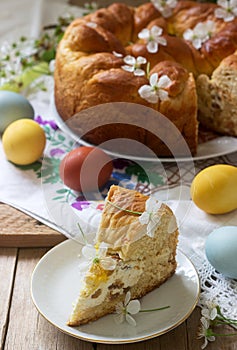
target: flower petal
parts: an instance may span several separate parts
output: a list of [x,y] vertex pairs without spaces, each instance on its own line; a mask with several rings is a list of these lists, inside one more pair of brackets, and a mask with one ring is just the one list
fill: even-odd
[[99,259],[102,259],[106,256],[108,248],[108,244],[104,243],[106,242],[101,242],[100,246],[99,247],[98,253],[97,255]]
[[157,73],[153,73],[150,77],[149,81],[151,86],[153,87],[157,85],[158,79],[158,74]]
[[165,18],[169,18],[172,14],[172,9],[169,7],[167,6],[163,8],[162,13],[163,17]]
[[145,71],[141,69],[137,68],[139,69],[135,69],[134,71],[134,75],[137,76],[144,76],[145,75]]
[[148,40],[149,36],[150,36],[150,32],[149,29],[145,28],[140,32],[139,31],[138,38]]
[[156,92],[154,91],[152,91],[152,92],[148,98],[146,99],[148,102],[153,104],[158,103],[159,99],[159,98]]
[[115,323],[118,324],[122,324],[124,321],[125,317],[124,313],[119,313],[121,314],[117,314],[113,315]]
[[177,0],[167,0],[167,6],[171,7],[172,8],[176,7],[177,3]]
[[157,224],[153,224],[155,223],[150,221],[147,226],[147,230],[146,234],[150,237],[153,238],[154,236],[155,231],[157,226]]
[[233,13],[231,12],[226,12],[226,14],[224,18],[225,23],[226,22],[229,22],[233,20],[234,20],[235,17]]
[[210,324],[209,320],[204,317],[201,317],[201,323],[204,329],[207,330],[209,328]]
[[205,349],[208,344],[208,342],[205,336],[204,343],[201,347],[201,349]]
[[134,318],[129,314],[126,314],[125,317],[127,322],[132,326],[136,326],[136,322]]
[[207,341],[213,342],[211,341],[215,341],[215,336],[210,336],[206,338],[209,340]]
[[192,29],[187,29],[183,34],[183,38],[188,41],[192,41],[193,40],[193,36],[194,34]]
[[215,22],[211,20],[208,20],[206,23],[206,28],[208,32],[214,32],[216,27]]
[[232,11],[235,16],[237,16],[237,7],[235,7],[235,9],[234,7]]
[[169,87],[169,86],[172,82],[170,78],[166,75],[162,75],[159,79],[158,84],[157,84],[159,88],[165,88]]
[[139,222],[143,225],[144,225],[148,224],[150,216],[149,217],[149,213],[145,212],[144,211],[140,217],[139,215]]
[[160,37],[157,39],[157,43],[163,46],[166,46],[167,45],[167,41],[164,37]]
[[116,57],[120,58],[123,57],[123,54],[120,53],[115,51],[112,51],[112,54]]
[[161,88],[158,92],[159,99],[162,101],[169,99],[168,98],[168,92],[162,89]]
[[138,91],[139,94],[142,98],[147,99],[150,95],[152,91],[152,89],[150,85],[144,85],[140,87]]
[[154,25],[154,27],[153,25],[150,31],[152,36],[155,37],[160,36],[162,34],[163,30],[164,29],[158,26]]
[[158,52],[158,43],[155,41],[149,41],[147,45],[147,49],[149,53],[154,53]]
[[155,212],[161,207],[162,203],[162,202],[157,200],[153,195],[153,197],[151,196],[146,202],[145,207],[147,212],[152,213],[150,212]]
[[144,85],[139,88],[138,92],[140,96],[150,103],[157,103],[159,99],[158,96],[155,91],[153,91],[152,87],[149,85]]
[[210,320],[214,320],[216,318],[217,314],[217,310],[218,309],[214,308],[210,310]]
[[139,56],[138,56],[136,61],[138,65],[144,64],[148,61],[147,60],[145,57]]
[[130,314],[136,314],[140,311],[141,307],[139,300],[135,299],[137,300],[131,300],[127,306],[127,312]]
[[96,254],[96,249],[91,245],[85,245],[84,247],[83,245],[82,251],[82,255],[87,259],[91,259],[95,258]]
[[129,72],[134,72],[134,67],[132,66],[126,65],[121,66],[122,69]]
[[125,296],[125,298],[124,305],[127,306],[131,298],[131,293],[132,292],[128,291]]
[[124,62],[129,65],[135,65],[136,64],[136,60],[135,57],[131,56],[132,55],[128,55],[124,57]]
[[202,40],[199,38],[195,38],[192,43],[193,45],[197,50],[201,48],[202,44]]
[[218,0],[217,3],[217,4],[225,9],[227,9],[229,6],[229,4],[227,0]]

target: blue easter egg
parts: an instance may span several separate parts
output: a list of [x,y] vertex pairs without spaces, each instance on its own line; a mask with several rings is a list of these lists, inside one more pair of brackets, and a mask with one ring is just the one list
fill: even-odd
[[2,90],[1,92],[0,90],[0,133],[3,133],[7,126],[13,122],[19,119],[27,118],[32,119],[34,118],[34,110],[32,106],[26,98],[19,94],[14,92]]
[[216,270],[224,275],[224,276],[235,279],[237,278],[237,226],[223,226],[216,229],[209,235],[206,241],[205,248],[207,258],[210,263]]

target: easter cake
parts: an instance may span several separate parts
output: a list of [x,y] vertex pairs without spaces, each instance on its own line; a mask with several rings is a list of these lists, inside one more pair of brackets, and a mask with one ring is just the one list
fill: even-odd
[[237,102],[237,52],[226,57],[214,71],[211,77],[203,74],[198,77],[197,82],[197,89],[199,97],[199,120],[208,127],[213,130],[222,134],[237,136],[237,108],[236,110]]
[[[175,217],[170,208],[164,204],[135,191],[111,185],[106,201],[96,239],[96,255],[90,264],[85,274],[78,297],[68,322],[69,326],[76,326],[96,320],[103,316],[114,312],[118,303],[124,300],[126,293],[130,291],[132,299],[141,297],[158,287],[174,274],[176,267],[176,250],[178,235],[178,231]],[[149,222],[145,221],[149,216]]]
[[[115,102],[125,102],[143,105],[161,113],[173,123],[186,141],[192,154],[196,154],[198,133],[198,102],[201,107],[205,98],[202,93],[202,86],[208,91],[209,85],[203,80],[199,80],[199,87],[197,96],[196,80],[201,74],[210,77],[213,72],[220,64],[224,58],[234,53],[237,47],[237,20],[235,16],[236,10],[231,8],[223,8],[224,4],[202,3],[191,1],[168,1],[155,0],[137,7],[132,7],[122,3],[115,3],[106,8],[100,9],[93,13],[73,21],[66,30],[57,50],[55,72],[55,103],[58,113],[65,122],[78,112],[100,104]],[[85,140],[93,144],[99,144],[111,138],[124,137],[125,130],[130,138],[137,140],[151,148],[157,155],[164,156],[171,154],[169,148],[163,145],[167,142],[158,137],[154,137],[144,128],[125,128],[126,123],[117,123],[115,129],[114,125],[106,125],[83,135]],[[209,127],[214,123],[209,123],[210,117],[203,110],[201,122]],[[227,129],[219,127],[218,131],[228,133]],[[222,124],[222,119],[218,118],[218,124]],[[175,148],[176,141],[174,137],[173,143]],[[177,155],[182,152],[177,149]]]

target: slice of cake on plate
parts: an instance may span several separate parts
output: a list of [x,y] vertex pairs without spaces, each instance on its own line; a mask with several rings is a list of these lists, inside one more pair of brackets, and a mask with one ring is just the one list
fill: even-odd
[[106,201],[96,239],[95,246],[84,246],[81,253],[88,257],[88,267],[84,277],[78,299],[75,304],[68,322],[69,326],[78,326],[98,319],[103,316],[114,312],[118,303],[124,301],[126,293],[130,291],[132,299],[139,298],[158,287],[174,274],[176,267],[176,250],[178,238],[178,231],[175,216],[167,205],[133,190],[129,190],[118,186],[111,186]]

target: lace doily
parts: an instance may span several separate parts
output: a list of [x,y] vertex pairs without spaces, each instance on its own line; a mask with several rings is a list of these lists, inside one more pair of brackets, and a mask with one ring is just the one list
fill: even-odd
[[233,279],[225,278],[222,274],[217,272],[210,264],[204,255],[195,255],[197,256],[192,256],[192,260],[197,270],[200,280],[201,291],[200,296],[199,304],[198,304],[201,308],[205,306],[208,301],[215,301],[221,308],[224,315],[229,318],[236,318],[237,312],[237,281]]

